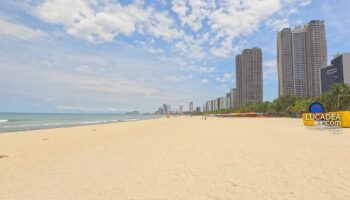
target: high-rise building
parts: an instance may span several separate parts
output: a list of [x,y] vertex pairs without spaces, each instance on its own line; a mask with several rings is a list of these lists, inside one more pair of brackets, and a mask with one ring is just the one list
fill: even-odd
[[190,101],[189,106],[189,112],[192,113],[194,111],[193,102],[194,101]]
[[230,102],[231,100],[230,104],[230,108],[232,108],[236,107],[236,100],[237,96],[236,92],[236,88],[234,88],[230,90]]
[[317,20],[313,20],[303,27],[305,28],[297,27],[292,30],[289,28],[285,28],[277,34],[277,58],[279,82],[279,96],[286,96],[290,95],[302,97],[318,97],[320,94],[320,68],[327,66],[327,50],[324,21]]
[[161,114],[165,114],[163,115],[170,114],[171,113],[171,109],[170,105],[164,104],[163,105],[160,110],[161,110]]
[[200,113],[201,111],[201,107],[196,107],[196,113]]
[[308,59],[309,57],[308,68],[309,91],[312,97],[316,97],[320,96],[321,92],[321,86],[320,69],[327,66],[327,44],[326,39],[325,26],[324,21],[316,20],[312,20],[307,26],[306,24],[307,33]]
[[205,104],[206,110],[206,112],[211,112],[212,110],[211,102],[209,99],[208,102],[207,100]]
[[245,75],[243,72],[242,55],[237,55],[236,58],[236,79],[237,97],[237,105],[243,105],[243,101],[245,101],[246,97],[246,93],[242,91],[245,91],[245,86],[244,81],[243,79]]
[[163,104],[162,109],[162,114],[168,114],[168,108],[166,104]]
[[331,65],[327,67],[321,69],[321,85],[322,93],[326,92],[330,89],[333,84],[338,83],[343,83],[350,84],[350,53],[343,53],[345,54],[336,55],[336,57],[331,61]]
[[290,94],[304,98],[308,97],[307,68],[308,68],[307,55],[307,34],[306,30],[299,27],[296,27],[292,32],[292,52],[293,58],[292,67],[293,75],[292,73],[293,82],[292,86],[294,87],[293,90],[294,93]]
[[293,68],[293,62],[292,37],[292,33],[290,28],[284,28],[282,31],[278,32],[277,41],[277,46],[278,44],[277,51],[278,68],[279,84],[279,95],[282,96],[287,96],[294,95],[294,89]]
[[243,105],[251,103],[257,103],[262,102],[263,94],[263,89],[262,66],[262,52],[260,48],[253,48],[251,49],[245,49],[241,55],[237,55],[236,60],[236,77],[237,87],[238,105]]
[[160,115],[164,114],[163,113],[163,110],[161,106],[155,113],[155,114]]
[[212,99],[213,111],[215,111],[219,110],[219,100],[218,99],[214,99],[213,101]]
[[225,99],[225,105],[226,109],[232,108],[231,107],[231,92],[230,92],[226,94]]
[[225,109],[224,106],[224,99],[225,98],[221,97],[217,99],[217,110]]
[[179,106],[179,114],[183,114],[183,105],[182,102]]

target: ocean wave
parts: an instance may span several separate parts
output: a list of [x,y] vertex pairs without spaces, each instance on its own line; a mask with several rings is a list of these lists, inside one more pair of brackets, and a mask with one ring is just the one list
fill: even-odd
[[0,119],[0,123],[5,123],[9,121],[6,119]]
[[75,122],[65,122],[67,123],[61,122],[53,123],[35,124],[28,124],[12,125],[2,126],[6,128],[11,128],[28,127],[62,127],[67,126],[84,125],[88,125],[99,124],[108,123],[119,122],[122,120],[100,120],[98,121],[93,121]]
[[122,122],[128,122],[135,121],[139,121],[141,119],[136,119],[138,118],[134,119],[124,119],[119,121]]

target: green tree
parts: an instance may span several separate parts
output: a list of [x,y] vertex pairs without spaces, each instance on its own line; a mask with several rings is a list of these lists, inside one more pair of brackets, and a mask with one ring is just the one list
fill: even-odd
[[[297,116],[294,114],[299,114],[303,113],[308,112],[309,105],[314,102],[314,98],[303,99],[299,97],[293,96],[281,96],[276,99],[272,102],[267,101],[260,103],[253,103],[229,109],[222,110],[211,112],[211,114],[228,113],[236,113],[259,112],[263,113],[268,112],[278,112],[283,113],[287,116]],[[324,105],[326,112],[346,110],[350,110],[350,86],[346,84],[334,84],[330,91],[324,93],[318,98],[316,100]]]
[[296,101],[300,101],[301,99],[301,98],[294,96],[281,96],[279,97],[273,101],[273,109],[277,112],[285,112],[287,111],[289,107],[294,105]]
[[327,92],[323,93],[318,99],[318,101],[324,105],[326,111],[329,112],[334,111],[349,110],[350,108],[350,89],[349,85],[342,83],[339,83],[332,85],[331,89]]

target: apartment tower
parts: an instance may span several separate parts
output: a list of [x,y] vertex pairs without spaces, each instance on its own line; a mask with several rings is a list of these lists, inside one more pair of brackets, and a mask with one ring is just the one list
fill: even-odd
[[189,111],[190,113],[194,112],[194,110],[193,101],[190,101],[189,106]]
[[292,30],[289,28],[285,28],[278,32],[277,39],[277,58],[279,82],[279,96],[298,96],[303,98],[312,97],[317,97],[321,94],[320,69],[323,67],[327,66],[327,51],[324,21],[314,20],[303,27],[297,27]]
[[251,49],[247,49],[243,50],[242,54],[236,56],[236,69],[237,101],[238,105],[243,105],[251,103],[257,103],[262,102],[263,96],[263,88],[262,65],[262,52],[260,48],[253,48]]
[[308,69],[308,78],[309,82],[308,84],[309,88],[308,89],[311,96],[316,97],[320,96],[321,92],[321,77],[320,73],[320,69],[327,66],[327,44],[326,39],[325,26],[324,21],[317,20],[313,20],[306,26],[307,32],[307,43],[308,53],[307,57],[309,58]]

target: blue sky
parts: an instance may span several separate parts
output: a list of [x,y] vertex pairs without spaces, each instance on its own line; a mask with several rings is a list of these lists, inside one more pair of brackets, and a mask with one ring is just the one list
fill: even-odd
[[189,100],[194,102],[196,106],[201,106],[206,100],[223,96],[230,88],[235,87],[235,56],[245,48],[259,47],[263,50],[264,86],[264,100],[271,100],[277,97],[276,32],[282,28],[302,25],[313,19],[325,20],[328,44],[328,53],[330,58],[338,52],[350,52],[350,42],[350,6],[348,0],[333,1],[319,0],[201,0],[180,0],[176,1],[156,0],[152,1],[128,0],[3,0],[0,5],[0,112],[120,112],[132,110],[140,110],[144,112],[154,111],[163,103],[171,104],[174,111],[182,102],[187,110]]

